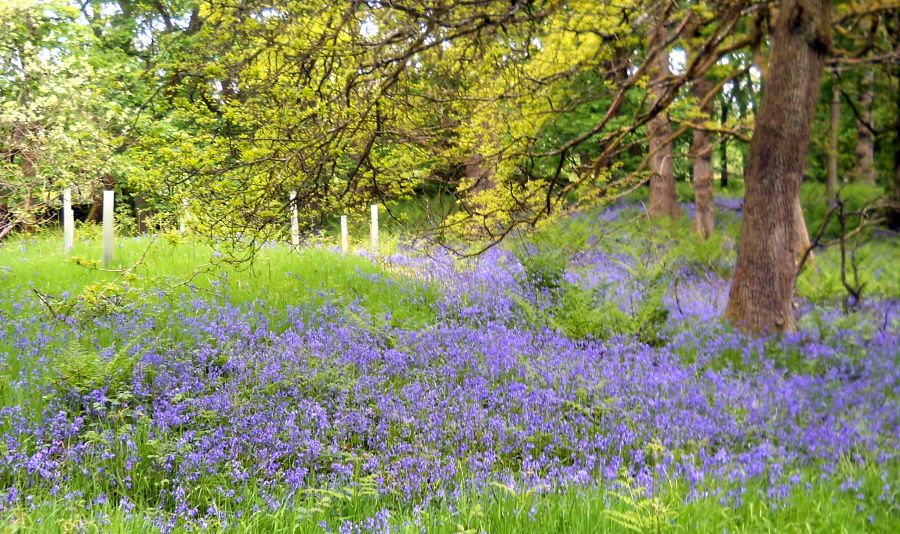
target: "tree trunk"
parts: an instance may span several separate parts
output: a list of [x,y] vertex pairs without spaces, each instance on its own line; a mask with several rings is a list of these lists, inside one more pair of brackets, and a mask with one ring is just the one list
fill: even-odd
[[[895,93],[895,109],[896,115],[894,125],[895,134],[894,137],[894,160],[893,193],[893,205],[890,209],[890,221],[892,229],[900,227],[900,86]],[[897,70],[898,87],[900,85],[900,69]],[[895,47],[900,52],[900,43]]]
[[[633,49],[628,46],[622,46],[614,49],[612,61],[607,64],[601,64],[600,69],[608,72],[613,85],[611,86],[616,90],[627,83],[628,75],[628,70],[631,64],[631,56]],[[581,159],[579,172],[596,177],[610,167],[620,156],[610,154],[596,161],[591,160],[587,154],[582,153],[579,157]],[[637,143],[628,148],[629,156],[638,157],[642,156],[642,147]],[[612,111],[612,117],[618,116],[621,112],[621,105]],[[604,147],[600,147],[601,154]],[[611,93],[610,98],[614,97]]]
[[[742,124],[747,117],[748,111],[748,101],[753,95],[753,83],[748,74],[746,91],[741,87],[740,78],[735,81],[736,98],[735,99],[738,109],[738,117]],[[742,175],[746,172],[747,164],[747,153],[742,146],[741,155],[741,160],[740,171]]]
[[138,234],[140,235],[144,235],[148,232],[147,220],[149,213],[148,205],[143,195],[138,193],[133,196],[135,213],[137,222]]
[[496,185],[493,180],[494,174],[494,168],[490,163],[485,161],[485,156],[478,152],[467,158],[464,162],[465,176],[472,181],[470,187],[470,192],[479,192],[491,189]]
[[102,210],[103,190],[111,190],[115,188],[116,180],[112,175],[107,174],[103,176],[100,183],[96,189],[95,187],[92,197],[92,204],[85,221],[100,224],[102,221]]
[[19,217],[12,216],[14,225],[21,228],[28,233],[36,232],[37,218],[36,208],[34,204],[34,190],[37,185],[38,174],[34,147],[30,145],[29,134],[34,128],[33,124],[18,122],[13,125],[13,139],[15,149],[21,161],[20,165],[25,193],[23,202],[19,206]]
[[486,133],[492,131],[487,120],[481,123],[483,133],[478,136],[475,147],[474,153],[463,162],[465,175],[472,182],[469,186],[472,192],[479,192],[489,190],[496,187],[496,182],[494,178],[496,167],[495,163],[487,158],[482,152],[482,149],[486,143],[489,149],[493,150],[497,148],[498,140],[497,136],[492,133]]
[[799,253],[799,193],[825,58],[830,48],[831,0],[782,0],[772,38],[771,62],[754,128],[745,175],[746,190],[743,221],[738,249],[738,257],[725,316],[741,329],[756,333],[791,331],[796,327],[791,308],[796,272],[795,260]]
[[860,85],[859,110],[860,116],[857,122],[856,166],[854,174],[855,180],[861,183],[874,185],[876,180],[876,172],[874,158],[874,136],[872,131],[873,123],[872,107],[874,86],[874,71],[873,67],[867,67],[864,73]]
[[92,205],[86,217],[86,222],[99,224],[102,219],[102,187],[99,187],[94,190],[92,197]]
[[[701,129],[695,129],[693,133],[693,140],[690,154],[692,161],[692,182],[695,200],[695,215],[693,229],[705,239],[711,235],[714,227],[714,204],[712,162],[712,146],[708,132]],[[699,102],[714,86],[709,79],[702,77],[693,82],[692,91]],[[710,120],[710,104],[701,108],[703,119]]]
[[[725,190],[728,186],[729,176],[727,150],[727,136],[722,135],[720,141],[719,147],[721,164],[720,187]],[[724,98],[722,103],[721,116],[721,124],[723,128],[726,127],[728,119],[729,109],[731,102],[731,98]]]
[[[670,122],[665,112],[659,112],[648,124],[648,144],[650,156],[650,188],[649,215],[679,217],[681,213],[677,200],[672,143],[669,139],[672,133]],[[654,103],[665,97],[666,91],[665,85],[670,74],[668,52],[664,47],[648,58],[651,90]],[[660,17],[656,23],[651,24],[648,46],[652,49],[658,47],[666,41],[665,17]]]
[[[797,195],[794,205],[794,220],[796,247],[795,260],[796,258],[798,266],[800,260],[807,250],[811,248],[811,243],[806,223],[804,217],[799,195]],[[813,253],[810,251],[807,263],[814,259]]]
[[8,201],[4,198],[0,198],[0,242],[7,235],[12,232],[14,226],[11,213],[9,211]]
[[840,125],[840,88],[836,75],[833,80],[832,93],[832,98],[830,108],[830,116],[829,139],[827,153],[826,199],[828,207],[835,201],[838,184],[838,168],[837,164],[838,156],[838,136]]

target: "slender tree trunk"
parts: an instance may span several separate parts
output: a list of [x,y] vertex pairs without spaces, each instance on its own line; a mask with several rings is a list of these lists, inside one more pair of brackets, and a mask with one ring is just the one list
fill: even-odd
[[[666,114],[661,111],[648,124],[648,143],[650,155],[650,198],[649,215],[654,216],[664,216],[679,217],[681,213],[677,200],[672,143],[668,140],[672,133],[670,122]],[[664,47],[648,59],[651,89],[654,101],[664,98],[666,92],[665,83],[670,74],[668,52]],[[652,49],[660,46],[666,40],[665,19],[664,15],[655,23],[651,25],[648,46]]]
[[[720,186],[723,190],[728,187],[729,176],[727,148],[727,136],[722,135],[720,140],[719,149],[721,164]],[[729,110],[731,102],[731,98],[723,98],[721,113],[721,124],[723,128],[727,125]]]
[[725,316],[740,328],[754,333],[791,331],[796,327],[791,308],[796,272],[795,260],[799,253],[799,193],[825,58],[830,46],[831,0],[782,0],[772,38],[771,62],[754,128],[745,176],[746,190],[743,221],[738,249],[738,257]]
[[859,110],[860,118],[857,122],[856,167],[854,174],[855,180],[861,183],[874,185],[876,180],[876,172],[874,158],[874,136],[871,130],[873,126],[873,118],[872,107],[874,87],[874,71],[873,67],[867,67],[863,75],[860,86]]
[[[37,218],[34,205],[34,190],[37,185],[38,172],[37,161],[38,150],[33,146],[33,141],[30,134],[34,133],[39,126],[25,119],[14,123],[12,129],[13,144],[16,152],[21,161],[21,171],[26,193],[23,204],[19,206],[21,214],[12,216],[14,226],[23,228],[26,232],[31,233],[36,230]],[[21,91],[18,97],[18,103],[21,109],[27,109],[31,101],[31,76],[27,67],[29,55],[23,42],[15,49],[24,74],[20,85]],[[31,15],[27,13],[25,24],[32,43],[36,38],[36,29]]]
[[[748,108],[748,101],[751,97],[753,92],[753,83],[748,74],[747,83],[747,92],[742,88],[740,82],[740,78],[735,81],[735,100],[738,110],[738,118],[743,123],[747,116]],[[741,174],[746,173],[747,162],[746,151],[741,149]]]
[[99,224],[102,219],[102,187],[97,187],[92,194],[92,203],[85,221]]
[[[692,182],[695,200],[695,217],[693,225],[694,230],[705,239],[712,234],[714,226],[714,198],[713,187],[712,154],[713,149],[709,133],[701,129],[695,129],[693,133],[693,140],[691,148],[692,170]],[[692,91],[697,99],[701,99],[712,89],[713,85],[709,79],[702,77],[693,82]],[[700,108],[704,119],[711,119],[710,112],[710,104]]]
[[495,185],[493,180],[494,172],[494,168],[490,163],[485,161],[485,156],[478,152],[469,157],[464,162],[464,166],[466,177],[472,181],[471,192],[478,192],[492,189]]
[[[895,109],[896,115],[894,125],[895,132],[893,149],[894,153],[893,194],[893,205],[890,210],[890,216],[892,227],[895,228],[900,227],[900,68],[897,72],[898,85],[898,89],[895,93]],[[900,44],[895,48],[900,52]]]
[[478,192],[492,189],[497,186],[494,179],[495,171],[495,166],[493,162],[487,159],[482,152],[482,149],[486,143],[489,149],[495,149],[498,142],[497,136],[494,134],[486,133],[491,131],[489,123],[485,120],[482,124],[482,133],[478,138],[475,147],[474,153],[464,161],[464,169],[467,178],[472,181],[470,187],[472,192]]
[[830,116],[829,139],[827,153],[826,199],[827,204],[830,206],[835,199],[838,185],[838,136],[840,125],[840,88],[836,75],[833,80],[832,91],[832,98],[830,108]]
[[0,199],[0,243],[8,235],[11,233],[14,227],[12,216],[9,211],[8,201],[5,199]]
[[37,230],[37,220],[36,207],[34,201],[34,189],[32,185],[29,184],[22,207],[22,214],[19,219],[18,224],[23,231],[29,234],[34,234]]
[[5,228],[7,224],[11,224],[11,217],[9,213],[9,209],[8,202],[5,198],[0,198],[0,229]]
[[86,218],[86,221],[98,224],[102,222],[102,211],[103,189],[110,190],[115,188],[116,182],[115,178],[111,175],[103,175],[101,182],[96,189],[95,187],[92,197],[92,205]]
[[148,205],[143,195],[138,193],[133,196],[135,213],[137,221],[138,233],[140,235],[146,234],[148,230],[147,224],[147,220],[149,213]]
[[[796,258],[798,266],[800,260],[807,250],[811,248],[811,243],[800,200],[799,193],[794,201],[794,221],[796,245],[795,260]],[[813,253],[810,251],[808,261],[814,258]]]
[[[601,70],[605,70],[610,74],[613,85],[616,89],[627,83],[628,71],[631,61],[632,48],[628,46],[622,46],[615,49],[611,63],[599,66]],[[612,154],[593,162],[586,153],[579,156],[581,160],[579,172],[595,176],[600,174],[616,161],[618,157]],[[629,156],[640,157],[642,153],[642,147],[638,144],[634,144],[628,149]],[[612,112],[614,117],[621,113],[621,106]]]
[[15,226],[22,228],[25,232],[32,233],[36,230],[37,220],[36,209],[34,203],[34,190],[37,184],[38,175],[34,148],[30,145],[29,136],[29,131],[33,130],[33,125],[25,122],[18,122],[13,125],[13,141],[21,161],[20,166],[24,182],[23,187],[26,193],[23,201],[19,206],[20,215],[14,220]]

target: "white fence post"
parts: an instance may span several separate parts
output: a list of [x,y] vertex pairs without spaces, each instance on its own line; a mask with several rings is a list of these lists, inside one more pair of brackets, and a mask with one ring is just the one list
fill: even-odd
[[346,255],[349,251],[349,238],[348,223],[348,219],[346,215],[341,215],[340,219],[341,227],[341,246],[342,254]]
[[374,203],[371,207],[371,245],[373,254],[377,254],[378,250],[378,205]]
[[186,233],[187,221],[188,217],[189,201],[185,198],[182,202],[183,210],[181,215],[179,218],[179,233],[183,235]]
[[291,243],[294,248],[298,247],[300,243],[299,233],[298,212],[296,201],[297,195],[297,191],[291,191],[290,196],[291,226]]
[[114,253],[114,191],[109,190],[105,190],[103,194],[103,262],[104,266],[108,268],[112,265]]
[[71,190],[70,188],[66,188],[63,193],[63,222],[64,252],[71,252],[74,246],[74,216],[72,207]]

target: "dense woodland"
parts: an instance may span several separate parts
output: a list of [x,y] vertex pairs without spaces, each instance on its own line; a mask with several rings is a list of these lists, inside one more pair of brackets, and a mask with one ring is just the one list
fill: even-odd
[[[896,533],[898,460],[897,232],[900,227],[900,2],[889,0],[0,0],[0,379],[0,494],[0,517],[39,530],[42,520],[89,530],[112,517],[121,528],[293,531],[294,522],[345,531],[541,531],[589,531],[592,523],[634,531],[833,530],[850,526]],[[62,190],[72,188],[81,247],[92,250],[106,190],[115,190],[120,254],[134,263],[107,270],[78,255],[55,267],[48,239],[58,239]],[[362,221],[374,203],[402,246],[341,256],[325,251],[341,214]],[[290,213],[296,212],[306,245],[288,254]]]

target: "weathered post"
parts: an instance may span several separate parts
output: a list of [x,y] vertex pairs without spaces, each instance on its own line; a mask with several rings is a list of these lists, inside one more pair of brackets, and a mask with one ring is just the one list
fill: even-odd
[[71,252],[74,246],[74,216],[72,206],[72,194],[70,188],[66,188],[63,193],[63,222],[64,252],[67,253]]
[[378,250],[378,205],[374,203],[371,207],[371,246],[373,254],[377,254]]
[[290,196],[291,226],[291,243],[294,248],[298,247],[300,243],[299,233],[298,212],[296,200],[297,196],[297,191],[291,191]]
[[109,190],[105,190],[103,194],[103,265],[108,268],[112,265],[114,253],[113,251],[114,243],[114,191]]
[[346,215],[341,215],[340,221],[341,223],[341,248],[342,254],[346,255],[349,251],[349,238],[348,223],[348,219]]

